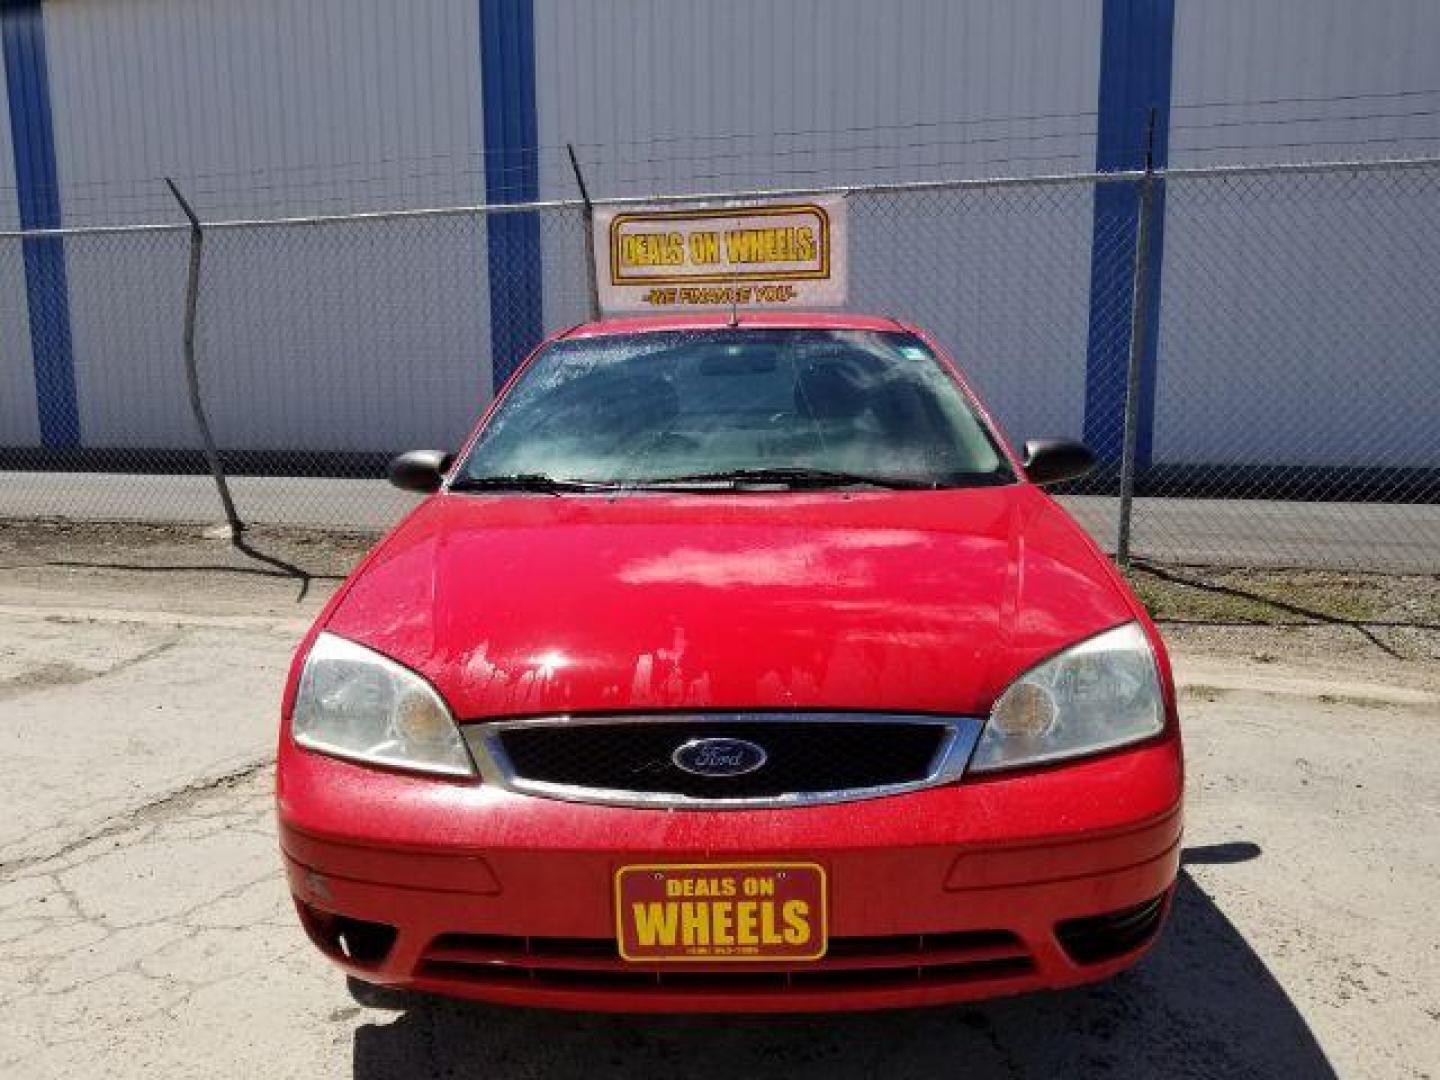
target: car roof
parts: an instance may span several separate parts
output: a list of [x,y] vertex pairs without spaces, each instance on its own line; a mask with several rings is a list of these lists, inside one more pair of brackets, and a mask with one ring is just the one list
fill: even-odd
[[826,329],[881,331],[910,330],[908,326],[893,318],[845,312],[741,311],[732,316],[727,309],[718,312],[676,313],[659,316],[635,316],[604,319],[580,324],[558,336],[565,338],[599,337],[609,335],[681,330],[746,328]]

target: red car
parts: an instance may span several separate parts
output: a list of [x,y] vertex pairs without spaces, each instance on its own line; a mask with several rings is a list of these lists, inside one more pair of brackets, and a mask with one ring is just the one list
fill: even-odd
[[1107,977],[1134,962],[1156,938],[1177,876],[1183,763],[1169,666],[1156,629],[1111,563],[1039,485],[1084,473],[1092,461],[1083,445],[1036,440],[1015,456],[949,359],[921,331],[885,318],[783,314],[606,321],[546,340],[511,381],[458,455],[416,451],[395,460],[392,481],[431,495],[382,541],[335,595],[298,651],[285,695],[277,777],[281,845],[296,906],[313,943],[350,974],[368,982],[521,1005],[625,1011],[805,1011],[921,1005],[1063,987]]

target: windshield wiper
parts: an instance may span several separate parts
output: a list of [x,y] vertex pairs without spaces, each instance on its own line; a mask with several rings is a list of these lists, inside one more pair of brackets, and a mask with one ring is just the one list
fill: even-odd
[[553,494],[613,489],[617,485],[607,482],[553,477],[538,473],[518,473],[505,475],[483,476],[459,476],[450,483],[449,490],[456,492],[479,491],[513,491],[549,493]]
[[892,489],[931,489],[937,484],[911,478],[868,475],[844,471],[805,467],[762,467],[758,468],[743,468],[651,478],[626,482],[628,487],[660,487],[715,484],[719,485],[774,484],[797,488],[827,488],[864,485]]

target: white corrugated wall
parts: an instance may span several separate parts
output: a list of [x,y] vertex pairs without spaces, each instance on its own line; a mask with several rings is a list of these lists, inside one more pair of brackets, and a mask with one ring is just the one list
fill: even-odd
[[[1175,181],[1168,187],[1154,457],[1159,462],[1434,465],[1440,372],[1433,349],[1440,336],[1440,306],[1434,280],[1440,213],[1432,185],[1392,173],[1364,178],[1254,178],[1241,182]],[[1171,166],[1427,156],[1440,152],[1440,5],[1430,0],[1259,0],[1236,4],[1180,0],[1175,26],[1170,159]]]
[[[575,193],[563,145],[574,141],[598,195],[1083,170],[1094,164],[1103,0],[799,0],[795,3],[533,0],[536,136],[542,198]],[[44,5],[56,160],[65,225],[179,219],[160,177],[174,175],[207,218],[483,201],[486,192],[479,0],[51,0]],[[1328,439],[1323,419],[1343,406],[1391,426],[1393,437],[1363,452],[1402,463],[1425,451],[1435,305],[1424,291],[1430,252],[1404,249],[1404,225],[1436,214],[1425,198],[1381,200],[1366,212],[1400,223],[1391,234],[1340,224],[1318,196],[1249,204],[1273,228],[1315,236],[1309,251],[1275,243],[1224,203],[1170,186],[1155,433],[1156,461],[1323,460],[1362,452]],[[231,447],[346,450],[455,440],[490,392],[487,230],[471,220],[429,227],[363,227],[212,236],[202,307],[202,364],[219,435]],[[1435,152],[1440,145],[1433,109],[1440,8],[1427,0],[1263,0],[1242,4],[1176,0],[1170,164]],[[856,200],[853,305],[914,318],[937,332],[974,374],[1012,436],[1080,432],[1084,402],[1093,218],[1087,191],[923,201]],[[135,244],[87,239],[66,243],[71,328],[84,442],[93,446],[191,444],[177,370],[184,235]],[[0,443],[26,445],[36,439],[23,272],[17,252],[0,261],[0,315],[8,326],[0,382]],[[548,217],[541,230],[547,326],[578,316],[575,223]],[[1300,283],[1301,256],[1329,268],[1346,304]],[[1389,245],[1380,264],[1355,258],[1378,235]],[[0,184],[0,215],[14,215],[14,186]],[[1363,378],[1382,364],[1391,383]]]
[[[896,6],[867,0],[801,0],[793,3],[741,0],[720,4],[644,0],[623,4],[596,4],[580,0],[536,0],[537,108],[542,145],[576,141],[598,193],[619,195],[993,174],[1082,170],[1093,166],[1101,0],[1057,4],[1050,0],[914,0]],[[564,160],[546,155],[545,190],[573,192]]]
[[469,203],[483,200],[477,0],[63,0],[44,7],[57,149],[68,225],[174,218],[175,209],[160,177],[175,176],[206,219],[297,214],[324,210]]
[[1176,0],[1170,156],[1171,166],[1426,156],[1440,151],[1436,113],[1440,106],[1440,7],[1431,0],[1260,0],[1232,3],[1210,0]]
[[[615,5],[572,0],[536,0],[537,115],[542,146],[575,142],[593,192],[621,195],[1082,171],[1093,168],[1101,2],[920,0],[893,6],[866,0],[815,0],[785,4],[747,0],[718,5],[657,0]],[[868,199],[852,205],[852,306],[921,321],[947,344],[973,375],[1012,435],[1079,434],[1083,420],[1091,213],[1088,191],[1078,190],[1001,199]],[[567,161],[549,152],[541,157],[544,192],[573,193]]]
[[[173,175],[206,219],[483,201],[477,4],[472,0],[232,0],[67,0],[45,7],[57,163],[68,225],[180,219],[161,178]],[[201,304],[201,357],[212,421],[222,445],[241,448],[347,450],[458,440],[489,393],[484,227],[470,221],[428,228],[389,226],[210,234]],[[194,437],[179,378],[178,314],[185,276],[185,236],[144,241],[83,239],[67,244],[74,353],[85,442],[102,446],[189,445]]]

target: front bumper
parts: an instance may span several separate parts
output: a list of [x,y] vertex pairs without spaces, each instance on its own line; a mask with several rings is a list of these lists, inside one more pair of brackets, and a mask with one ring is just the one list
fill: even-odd
[[[280,835],[290,885],[307,930],[318,946],[349,972],[371,982],[484,1000],[547,1007],[626,1011],[819,1011],[925,1005],[1063,987],[1108,977],[1136,960],[1158,933],[1178,867],[1182,776],[1178,743],[1173,739],[1071,765],[983,779],[865,802],[772,810],[698,812],[579,805],[365,768],[283,746],[279,772]],[[831,951],[814,963],[646,965],[623,962],[616,952],[612,886],[615,870],[626,864],[736,861],[815,861],[827,868]]]

